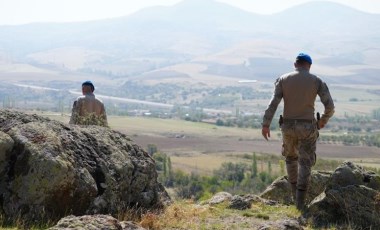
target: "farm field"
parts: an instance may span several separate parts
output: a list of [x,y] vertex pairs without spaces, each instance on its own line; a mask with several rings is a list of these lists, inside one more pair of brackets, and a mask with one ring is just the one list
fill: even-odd
[[[234,163],[251,161],[242,157],[246,154],[250,155],[254,152],[259,155],[270,155],[281,156],[281,144],[279,132],[271,132],[271,141],[265,141],[261,136],[261,130],[255,129],[245,129],[226,127],[221,127],[210,124],[177,120],[140,117],[129,117],[109,116],[109,123],[110,127],[126,134],[136,143],[146,149],[149,143],[156,145],[159,151],[168,154],[171,158],[174,169],[179,169],[189,172],[196,172],[208,174],[225,162],[232,162]],[[349,160],[364,166],[376,168],[380,168],[380,148],[361,146],[348,146],[332,144],[325,144],[319,143],[317,147],[317,158],[336,160],[340,161]],[[68,122],[69,117],[52,114],[44,114],[52,119]]]

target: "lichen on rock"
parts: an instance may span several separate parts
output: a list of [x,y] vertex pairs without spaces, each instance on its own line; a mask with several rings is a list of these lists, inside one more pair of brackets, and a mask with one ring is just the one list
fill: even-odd
[[162,185],[157,182],[157,174],[154,161],[147,152],[137,145],[126,135],[108,128],[96,126],[78,126],[65,124],[35,115],[30,115],[14,111],[0,110],[0,204],[2,208],[3,215],[9,219],[23,218],[24,220],[39,221],[46,219],[57,219],[70,214],[78,215],[91,214],[117,214],[131,207],[153,208],[161,206],[170,199]]

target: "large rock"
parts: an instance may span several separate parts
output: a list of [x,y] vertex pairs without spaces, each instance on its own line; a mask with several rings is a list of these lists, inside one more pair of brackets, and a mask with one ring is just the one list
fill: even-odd
[[331,224],[348,225],[363,229],[378,229],[380,225],[380,176],[372,172],[366,171],[361,167],[350,162],[344,162],[341,166],[337,168],[333,174],[329,183],[326,188],[325,192],[311,202],[305,214],[305,217],[310,219],[315,226],[327,226]]
[[[291,188],[286,175],[275,180],[260,196],[260,197],[271,200],[277,201],[284,204],[291,204],[292,202]],[[311,176],[310,187],[308,191],[307,190],[306,203],[312,202],[311,201],[324,191],[331,176],[332,172],[316,171],[312,171]]]
[[13,150],[14,143],[13,139],[7,134],[1,131],[0,132],[0,175],[4,175],[6,173],[7,163],[6,159],[9,159],[12,148]]
[[144,230],[146,229],[139,226],[132,222],[120,222],[116,219],[111,216],[107,215],[95,215],[75,216],[71,215],[61,219],[54,227],[49,228],[49,230],[68,230],[68,229],[72,230],[76,229],[81,230],[97,230],[101,229],[108,230]]
[[258,227],[258,230],[302,230],[304,229],[297,220],[292,219],[289,219],[285,220],[271,221],[266,223],[261,226]]
[[71,215],[61,219],[54,227],[48,229],[51,230],[55,230],[74,229],[99,230],[97,229],[117,230],[121,230],[123,229],[119,221],[111,216],[103,215],[88,215],[76,217],[76,216]]
[[212,198],[205,202],[206,203],[212,205],[220,204],[221,203],[225,202],[229,202],[231,201],[233,196],[231,196],[233,195],[227,192],[219,192],[212,197]]
[[380,191],[380,176],[372,171],[367,171],[362,167],[351,162],[346,161],[336,169],[332,175],[331,179],[327,186],[327,189],[333,189],[347,186],[352,185],[363,185],[370,188]]
[[162,185],[158,183],[154,160],[141,148],[132,142],[126,135],[108,128],[93,126],[83,127],[65,124],[35,115],[29,115],[18,112],[1,110],[0,115],[0,142],[0,203],[4,216],[11,220],[21,218],[26,221],[39,221],[47,219],[57,219],[70,214],[78,215],[91,214],[119,214],[128,208],[135,207],[151,208],[158,207],[170,199]]
[[234,209],[241,210],[249,209],[254,202],[256,203],[260,203],[268,205],[275,205],[278,203],[275,201],[271,200],[267,200],[256,195],[252,194],[238,195],[234,195],[234,196],[227,192],[218,192],[218,193],[208,200],[202,203],[202,205],[217,205],[221,203],[226,203],[228,204],[228,208]]

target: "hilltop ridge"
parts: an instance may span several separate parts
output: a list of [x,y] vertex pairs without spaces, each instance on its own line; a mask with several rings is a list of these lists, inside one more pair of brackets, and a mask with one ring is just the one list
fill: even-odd
[[[210,1],[183,1],[171,7],[153,7],[141,10],[129,16],[112,19],[73,23],[37,23],[18,26],[0,26],[0,44],[2,48],[0,58],[4,66],[0,72],[7,74],[5,67],[16,63],[24,63],[43,70],[66,71],[83,74],[93,73],[98,74],[106,73],[113,77],[125,79],[139,77],[144,80],[143,74],[171,67],[181,74],[195,75],[179,65],[196,63],[206,68],[208,74],[222,77],[239,76],[243,71],[255,79],[271,81],[267,76],[275,76],[285,70],[282,64],[278,66],[278,60],[290,66],[294,55],[301,51],[310,52],[315,60],[314,71],[327,77],[330,82],[336,83],[345,82],[359,84],[377,84],[375,77],[380,68],[378,61],[379,45],[377,39],[380,29],[380,15],[365,13],[340,4],[328,2],[312,2],[303,4],[272,15],[263,15],[251,13],[224,3]],[[252,59],[263,62],[272,68],[263,69],[258,66],[241,66],[245,61]],[[191,79],[195,85],[199,79]],[[220,56],[222,52],[230,55]],[[70,55],[69,50],[75,52]],[[224,71],[231,74],[224,75]]]

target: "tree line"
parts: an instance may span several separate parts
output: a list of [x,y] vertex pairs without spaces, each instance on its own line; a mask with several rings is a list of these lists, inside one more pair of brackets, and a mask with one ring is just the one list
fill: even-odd
[[210,198],[214,194],[221,191],[225,191],[234,194],[257,193],[261,192],[278,177],[285,174],[283,167],[281,172],[274,172],[272,165],[272,161],[268,161],[266,164],[265,170],[260,170],[258,166],[258,158],[255,152],[253,153],[250,164],[244,163],[239,163],[225,162],[217,169],[212,172],[212,175],[201,175],[193,172],[191,173],[186,173],[180,169],[173,170],[170,156],[156,151],[153,155],[153,157],[156,162],[156,169],[159,175],[158,180],[166,187],[173,188],[177,197],[183,199],[190,199],[201,200]]
[[[211,175],[201,175],[195,172],[187,173],[179,169],[173,169],[170,156],[164,153],[159,152],[154,144],[150,144],[148,148],[156,163],[156,169],[158,173],[158,179],[165,187],[174,189],[176,197],[183,199],[203,200],[208,199],[214,194],[218,192],[225,191],[234,194],[258,194],[262,192],[278,177],[286,175],[285,162],[283,158],[278,156],[256,153],[240,155],[237,156],[246,159],[243,163],[239,163],[225,162],[217,169],[213,171]],[[342,164],[342,161],[334,160],[318,159],[312,170],[334,171],[338,166]],[[366,168],[379,174],[380,174],[380,169],[372,168]]]

